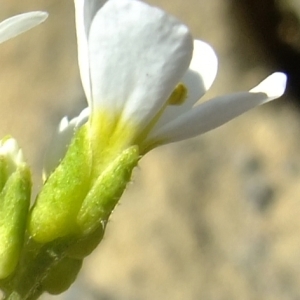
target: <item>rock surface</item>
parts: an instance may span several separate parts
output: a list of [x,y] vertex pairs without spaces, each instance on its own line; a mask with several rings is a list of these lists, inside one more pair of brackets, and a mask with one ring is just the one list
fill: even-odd
[[[157,299],[254,300],[258,299],[287,300],[300,298],[300,220],[300,145],[299,141],[300,127],[299,115],[291,103],[291,97],[287,96],[271,104],[255,109],[219,129],[198,138],[156,149],[144,158],[134,175],[134,179],[112,217],[103,243],[85,262],[81,275],[70,291],[56,298],[62,299],[140,300]],[[44,152],[51,139],[51,135],[61,117],[67,114],[75,115],[85,104],[78,73],[72,1],[44,0],[32,0],[24,2],[14,0],[3,3],[0,14],[1,19],[24,11],[40,9],[49,11],[50,17],[46,23],[23,35],[2,45],[0,49],[0,86],[1,94],[0,131],[1,137],[9,133],[17,138],[34,170],[35,190],[38,191]],[[238,90],[248,90],[276,68],[266,54],[243,29],[235,15],[233,6],[229,5],[230,1],[216,0],[209,1],[189,0],[152,0],[151,3],[163,8],[185,22],[191,29],[195,37],[205,40],[215,48],[219,58],[219,74],[213,87],[206,97]],[[54,299],[55,297],[45,295],[44,299]]]

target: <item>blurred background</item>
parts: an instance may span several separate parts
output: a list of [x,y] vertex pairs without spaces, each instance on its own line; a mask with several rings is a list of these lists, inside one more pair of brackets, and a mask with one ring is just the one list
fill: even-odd
[[[67,293],[56,297],[45,295],[44,299],[131,300],[169,299],[210,300],[288,300],[300,298],[300,120],[299,116],[300,78],[300,5],[298,0],[171,0],[148,0],[179,18],[190,27],[194,37],[207,41],[214,47],[219,59],[219,72],[215,83],[204,100],[214,95],[250,89],[273,71],[282,70],[288,72],[290,80],[287,95],[270,104],[257,108],[226,125],[203,136],[157,149],[143,158],[133,180],[112,217],[102,244],[86,261],[78,280]],[[74,116],[86,105],[78,73],[73,4],[71,0],[45,0],[9,1],[1,0],[0,20],[30,10],[47,10],[51,15],[44,24],[0,46],[0,89],[1,93],[0,112],[0,136],[11,134],[17,139],[33,169],[35,193],[40,187],[44,152],[50,145],[51,137],[60,119],[65,115]]]

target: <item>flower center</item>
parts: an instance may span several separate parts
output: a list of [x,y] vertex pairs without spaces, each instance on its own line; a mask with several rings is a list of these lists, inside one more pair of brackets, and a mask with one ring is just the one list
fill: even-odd
[[144,154],[154,148],[155,148],[156,144],[151,145],[147,145],[143,144],[143,142],[146,138],[149,133],[157,123],[169,105],[176,106],[178,106],[184,104],[184,103],[187,98],[188,90],[186,86],[182,83],[179,83],[175,88],[170,96],[163,106],[160,110],[148,125],[139,136],[135,143],[140,146],[140,150],[142,154]]

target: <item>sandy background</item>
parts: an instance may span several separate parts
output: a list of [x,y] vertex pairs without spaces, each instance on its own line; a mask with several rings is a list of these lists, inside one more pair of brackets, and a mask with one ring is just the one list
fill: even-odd
[[[144,158],[134,175],[134,182],[130,186],[110,222],[104,242],[86,261],[80,277],[68,293],[55,297],[45,296],[44,299],[148,300],[152,299],[193,300],[262,300],[288,300],[300,298],[300,166],[299,143],[300,123],[298,113],[291,101],[291,97],[285,97],[275,102],[254,110],[223,127],[198,138],[157,149]],[[49,12],[50,16],[46,24],[0,46],[0,89],[1,93],[0,126],[0,135],[12,134],[17,139],[33,169],[36,192],[40,184],[44,150],[48,147],[57,123],[65,115],[73,116],[86,106],[78,73],[74,20],[74,8],[71,0],[45,0],[9,1],[1,0],[0,19],[25,11],[41,9]],[[196,0],[150,1],[176,16],[188,25],[196,38],[206,39],[215,49],[219,58],[219,73],[215,83],[206,97],[218,94],[249,89],[277,68],[260,46],[256,44],[237,17],[231,1],[217,0],[206,1]]]

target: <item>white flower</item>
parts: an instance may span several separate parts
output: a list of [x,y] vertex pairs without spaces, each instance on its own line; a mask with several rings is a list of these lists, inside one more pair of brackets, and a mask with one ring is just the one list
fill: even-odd
[[35,12],[31,12],[25,13],[9,18],[5,20],[0,23],[0,43],[1,43],[14,37],[30,29],[44,21],[47,18],[48,14],[44,12],[37,11]]
[[211,86],[217,73],[217,58],[212,48],[204,42],[193,39],[187,27],[173,17],[158,9],[136,0],[75,0],[77,38],[80,73],[84,89],[90,109],[90,115],[88,123],[93,148],[100,156],[107,152],[107,148],[122,149],[134,144],[138,145],[142,154],[159,145],[190,138],[216,128],[250,109],[279,97],[284,93],[286,82],[286,75],[282,73],[274,73],[249,92],[236,93],[215,98],[199,105],[194,105]]

